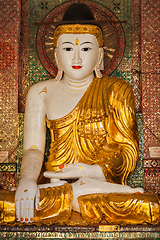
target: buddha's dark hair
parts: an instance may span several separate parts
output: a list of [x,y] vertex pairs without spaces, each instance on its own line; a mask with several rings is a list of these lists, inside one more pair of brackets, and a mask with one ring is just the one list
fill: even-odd
[[83,3],[73,3],[67,8],[64,14],[61,23],[60,21],[56,27],[56,28],[61,25],[72,24],[89,24],[98,26],[102,31],[102,28],[98,21],[95,20],[94,15],[90,7],[87,5]]

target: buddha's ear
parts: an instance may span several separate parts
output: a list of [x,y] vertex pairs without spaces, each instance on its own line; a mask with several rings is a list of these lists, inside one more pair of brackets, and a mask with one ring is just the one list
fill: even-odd
[[58,70],[58,72],[55,78],[56,81],[60,81],[62,79],[63,71],[63,70],[60,65],[57,54],[57,48],[55,48],[54,54],[56,63]]
[[99,60],[99,64],[100,66],[102,62],[104,57],[104,51],[102,47],[100,48],[99,49],[99,57],[98,62]]
[[59,63],[57,53],[57,48],[55,48],[54,53],[54,55],[57,67],[58,69],[59,65],[58,67]]
[[99,54],[96,66],[95,67],[95,71],[96,77],[101,78],[102,76],[101,72],[100,71],[100,67],[104,56],[104,52],[103,48],[99,48]]

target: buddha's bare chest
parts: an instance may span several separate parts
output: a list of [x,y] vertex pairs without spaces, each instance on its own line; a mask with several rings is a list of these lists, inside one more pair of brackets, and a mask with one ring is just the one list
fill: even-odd
[[48,119],[53,120],[58,119],[67,115],[76,107],[82,96],[82,94],[68,94],[68,92],[64,92],[58,91],[58,92],[47,94],[45,101],[45,106],[46,114]]

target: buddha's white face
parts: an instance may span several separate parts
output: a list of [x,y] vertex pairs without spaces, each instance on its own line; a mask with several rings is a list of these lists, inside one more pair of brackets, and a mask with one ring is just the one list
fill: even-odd
[[85,79],[91,75],[92,75],[96,65],[97,65],[100,60],[100,51],[101,53],[97,39],[94,35],[88,34],[62,34],[59,38],[58,40],[57,47],[55,51],[55,56],[58,67],[59,67],[63,70],[65,75],[67,75],[70,79],[79,80]]

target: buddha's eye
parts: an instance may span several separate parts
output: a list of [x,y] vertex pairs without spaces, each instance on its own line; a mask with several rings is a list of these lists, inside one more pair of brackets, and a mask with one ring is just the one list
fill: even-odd
[[93,48],[87,47],[80,49],[83,51],[89,51]]
[[67,48],[63,48],[63,50],[68,51],[73,51],[73,48],[69,47],[65,47]]

